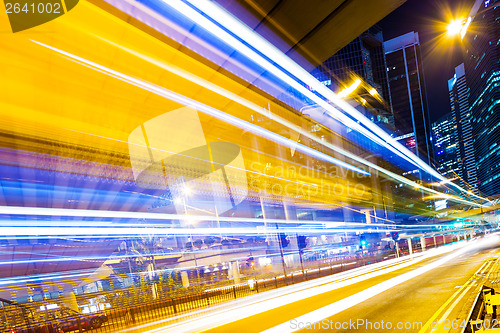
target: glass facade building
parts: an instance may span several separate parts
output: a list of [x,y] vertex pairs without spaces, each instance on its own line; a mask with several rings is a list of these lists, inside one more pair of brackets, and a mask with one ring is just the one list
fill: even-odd
[[454,113],[449,113],[432,124],[433,139],[436,165],[439,173],[449,179],[456,178],[461,176],[461,162],[457,144],[458,140],[456,119]]
[[312,73],[316,77],[324,84],[331,87],[333,91],[342,89],[341,87],[350,85],[355,79],[360,78],[369,87],[375,88],[379,96],[377,99],[369,94],[370,88],[364,93],[360,92],[361,102],[366,110],[365,115],[370,118],[374,123],[393,125],[393,118],[391,100],[386,69],[386,62],[383,41],[383,32],[379,26],[375,25],[366,31],[351,42],[328,59]]
[[[464,65],[463,63],[456,67],[454,76],[448,80],[448,85],[451,111],[455,122],[455,141],[450,143],[456,145],[456,163],[459,164],[456,176],[459,180],[460,185],[477,194],[477,176],[472,134],[470,111],[468,97],[468,88],[466,82]],[[437,159],[438,153],[435,154]]]
[[473,143],[476,156],[478,184],[479,191],[485,195],[495,195],[500,193],[500,76],[500,1],[487,1],[480,1],[476,8],[477,12],[472,14],[473,18],[463,42],[466,46],[465,63],[465,71],[468,85],[470,90],[469,97]]
[[386,57],[390,91],[394,113],[394,123],[401,142],[425,162],[429,163],[433,156],[432,146],[430,140],[431,132],[422,62],[422,57],[420,51],[420,45],[418,33],[411,32],[384,42]]

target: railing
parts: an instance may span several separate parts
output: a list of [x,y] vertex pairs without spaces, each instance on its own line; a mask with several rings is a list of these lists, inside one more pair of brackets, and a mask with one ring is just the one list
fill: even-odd
[[[165,291],[160,287],[154,300],[150,294],[147,299],[136,292],[146,293],[150,286],[128,288],[128,292],[132,293],[130,300],[133,305],[123,301],[122,306],[115,306],[96,313],[47,321],[40,325],[44,327],[53,327],[57,331],[82,333],[91,330],[95,332],[115,332],[158,321],[189,313],[195,310],[203,309],[221,303],[274,289],[330,275],[372,263],[379,262],[393,257],[393,252],[381,252],[376,254],[353,257],[348,259],[334,260],[326,257],[320,264],[312,265],[304,262],[304,270],[297,267],[295,271],[278,274],[274,273],[260,274],[249,274],[242,278],[242,283],[236,284],[231,281],[204,284],[204,291],[183,295],[174,295]],[[76,299],[81,301],[92,297],[101,296],[106,293],[100,293],[79,295]],[[107,293],[108,295],[115,293],[127,294],[123,289]],[[31,330],[16,330],[20,333],[31,333]],[[127,301],[127,296],[123,296],[125,301]],[[31,306],[38,307],[39,303]]]
[[[96,313],[46,321],[39,325],[43,332],[82,332],[91,330],[95,332],[115,332],[158,321],[212,306],[232,300],[318,278],[341,272],[345,270],[384,260],[388,253],[380,253],[375,255],[352,258],[348,260],[327,260],[319,265],[305,265],[303,274],[301,269],[283,274],[277,275],[273,273],[246,276],[240,284],[217,283],[204,285],[205,290],[194,294],[172,297],[164,293],[159,289],[157,299],[139,302],[140,295],[132,295],[131,301],[136,303],[132,305],[125,305],[121,307],[112,307]],[[19,329],[15,332],[22,333],[40,332],[39,329],[32,330],[37,325],[31,325],[29,329]],[[136,288],[135,291],[145,291],[149,289],[146,285],[144,288]],[[86,299],[94,295],[82,295]],[[36,307],[40,304],[33,304],[32,307]],[[123,289],[118,291],[123,293]]]
[[473,301],[467,314],[463,316],[466,320],[466,325],[461,331],[461,333],[473,333],[482,332],[487,333],[500,332],[500,323],[497,317],[497,306],[500,305],[500,295],[490,286],[498,284],[498,275],[500,272],[500,259],[494,259],[494,264],[489,268],[487,273],[483,272],[475,275],[479,275],[479,279],[484,279]]

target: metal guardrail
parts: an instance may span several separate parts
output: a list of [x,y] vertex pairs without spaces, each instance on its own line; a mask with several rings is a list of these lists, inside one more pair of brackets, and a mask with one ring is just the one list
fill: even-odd
[[[144,302],[111,308],[91,314],[74,317],[61,318],[36,324],[30,324],[13,330],[17,333],[59,332],[90,332],[103,333],[120,331],[126,329],[133,329],[133,327],[183,315],[221,303],[255,294],[334,274],[349,269],[384,260],[384,256],[374,255],[353,261],[354,265],[350,265],[346,262],[336,264],[302,271],[290,272],[285,276],[254,276],[242,283],[235,285],[223,285],[193,294],[174,297],[160,294],[156,300],[149,300]],[[89,316],[97,316],[105,314],[106,320],[102,320],[90,325]],[[132,302],[136,296],[140,300],[140,294],[130,294]],[[30,305],[36,307],[38,303]],[[10,329],[5,332],[11,333]],[[5,331],[0,329],[1,333]]]
[[[196,310],[207,308],[213,305],[248,296],[254,294],[334,274],[346,270],[372,263],[383,261],[386,257],[379,255],[364,256],[357,258],[353,261],[354,265],[347,265],[351,262],[329,262],[328,266],[318,266],[313,269],[307,269],[279,276],[255,276],[246,282],[236,285],[214,286],[210,289],[198,293],[174,297],[160,294],[156,300],[110,308],[91,315],[95,316],[101,314],[106,316],[106,320],[95,323],[89,327],[88,320],[84,315],[72,318],[64,318],[41,323],[39,327],[51,327],[55,328],[54,332],[90,332],[103,333],[120,331],[127,329],[134,330],[134,327],[146,324],[151,324],[157,321],[162,321],[160,325],[164,325],[164,321],[177,316],[188,314]],[[36,333],[41,331],[37,329],[33,330],[35,326],[31,325],[29,330],[18,329],[14,331],[21,333]],[[77,325],[63,325],[70,320],[76,321]],[[132,295],[132,299],[136,297],[140,298],[140,295]],[[152,325],[151,329],[156,327]]]
[[[500,305],[500,293],[497,293],[494,288],[486,285],[497,284],[497,279],[499,267],[494,268],[492,267],[480,289],[476,296],[468,313],[467,320],[467,324],[462,331],[462,333],[475,333],[479,332],[490,333],[500,333],[500,323],[497,317],[497,306]],[[500,265],[500,259],[496,259],[494,266]]]
[[484,293],[485,289],[491,289],[483,285],[479,293],[477,294],[466,321],[467,324],[462,333],[472,333],[476,332],[475,327],[476,322],[481,322],[485,319],[484,306]]

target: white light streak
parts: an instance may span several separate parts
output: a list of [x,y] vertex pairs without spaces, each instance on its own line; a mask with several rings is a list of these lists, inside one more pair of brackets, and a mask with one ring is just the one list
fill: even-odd
[[30,40],[35,43],[64,55],[69,58],[95,68],[123,81],[149,91],[158,95],[169,99],[190,107],[243,129],[247,130],[270,140],[288,147],[293,147],[297,150],[309,155],[356,172],[365,175],[371,175],[368,172],[313,149],[289,139],[283,137],[275,133],[230,115],[192,99],[161,87],[116,71],[88,60],[56,48],[37,41]]
[[[352,106],[345,102],[282,52],[271,43],[256,33],[213,2],[205,0],[187,0],[192,6],[197,8],[240,38],[270,59],[271,59],[322,95],[323,100],[284,73],[278,68],[237,40],[188,6],[177,0],[160,0],[203,27],[216,36],[222,36],[225,42],[234,47],[290,85],[321,106],[335,118],[339,120],[349,127],[356,130],[414,164],[431,175],[443,181],[445,178],[375,124]],[[368,131],[346,116],[325,101],[330,100],[352,117],[358,120],[372,132]],[[463,192],[468,191],[453,183],[451,185]],[[482,200],[490,201],[474,194],[473,196]],[[377,136],[372,136],[373,131]]]
[[337,94],[338,97],[342,98],[346,97],[356,90],[359,85],[361,84],[361,80],[360,79],[356,79],[354,83],[348,87],[344,89]]
[[470,18],[469,16],[467,20],[461,29],[460,33],[461,39],[462,41],[465,36],[467,32],[469,26],[472,20],[471,16]]
[[[444,194],[423,186],[404,177],[389,171],[360,157],[355,155],[321,139],[300,127],[288,121],[249,101],[233,93],[211,83],[194,75],[169,64],[164,63],[108,40],[104,39],[103,40],[125,51],[150,62],[181,77],[182,77],[225,97],[230,99],[271,119],[324,146],[368,167],[379,171],[389,176],[397,181],[433,194],[442,195]],[[480,206],[480,205],[471,202],[445,194],[446,198],[454,201]],[[377,94],[377,92],[374,88],[369,92]],[[269,175],[264,176],[278,178]],[[316,185],[308,185],[309,186],[318,186]]]
[[[267,235],[271,232],[263,227],[263,229],[243,227],[223,228],[196,227],[195,229],[189,228],[173,228],[167,227],[163,228],[143,226],[141,227],[128,227],[124,225],[120,227],[88,227],[80,226],[81,227],[68,226],[30,227],[24,226],[0,227],[0,234],[6,237],[39,236],[37,237],[50,236],[90,236],[94,237],[99,235],[108,236],[120,236],[159,235],[217,235],[221,234],[244,235]],[[337,229],[319,228],[290,228],[285,227],[279,229],[280,232],[291,233],[299,232],[310,235],[315,234],[322,235],[330,233],[359,232],[361,229],[355,229],[341,228]],[[394,229],[388,229],[380,228],[377,232],[387,232],[394,231]]]
[[[338,301],[302,316],[292,319],[298,322],[304,322],[315,323],[339,313],[381,293],[440,266],[466,252],[466,249],[462,248],[432,263],[395,277],[378,284]],[[262,332],[267,333],[279,333],[294,332],[300,329],[292,329],[289,321]]]
[[[410,256],[405,259],[394,259],[387,262],[365,266],[365,270],[354,270],[346,274],[341,274],[331,278],[330,283],[326,283],[326,279],[311,281],[299,284],[294,288],[284,288],[282,292],[278,290],[263,296],[259,298],[248,299],[246,303],[242,302],[235,302],[231,308],[215,312],[201,317],[188,320],[165,327],[151,330],[146,333],[194,332],[219,326],[284,306],[291,303],[299,301],[357,283],[413,265],[423,260],[451,252],[451,257],[449,256],[405,274],[368,289],[370,291],[364,296],[369,296],[377,291],[377,286],[391,288],[393,283],[399,278],[403,282],[411,278],[411,274],[417,272],[416,276],[439,266],[464,252],[465,246],[470,244],[465,242],[431,250],[423,254]],[[269,332],[289,332],[291,323],[287,322],[270,330]],[[355,305],[351,298],[347,298],[343,306],[346,307]],[[315,318],[320,316],[315,314]],[[321,315],[326,314],[322,311]]]

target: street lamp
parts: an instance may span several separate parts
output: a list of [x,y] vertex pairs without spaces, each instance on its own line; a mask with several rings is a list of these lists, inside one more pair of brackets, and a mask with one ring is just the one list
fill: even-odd
[[455,19],[451,20],[447,27],[447,33],[448,37],[454,37],[460,34],[461,41],[463,40],[472,21],[475,17],[489,10],[495,9],[497,6],[489,6],[489,0],[487,4],[485,1],[485,7],[481,10],[477,7],[473,6],[473,7],[469,13],[467,19],[463,18]]
[[359,85],[361,84],[361,80],[360,79],[356,79],[353,84],[352,83],[349,87],[345,88],[338,93],[337,96],[341,98],[347,97],[349,95],[356,90]]
[[182,193],[184,197],[186,197],[190,195],[192,191],[190,187],[184,184],[182,188]]
[[448,24],[447,29],[447,35],[450,36],[455,36],[462,32],[461,31],[464,27],[464,23],[465,23],[463,19],[455,19],[457,20],[453,20]]

